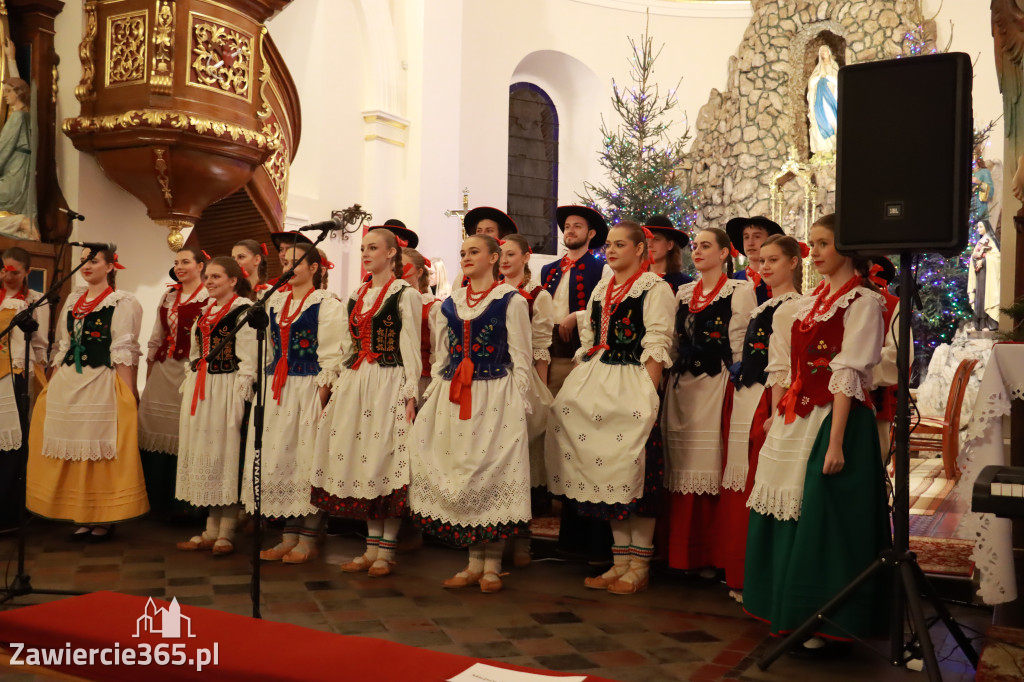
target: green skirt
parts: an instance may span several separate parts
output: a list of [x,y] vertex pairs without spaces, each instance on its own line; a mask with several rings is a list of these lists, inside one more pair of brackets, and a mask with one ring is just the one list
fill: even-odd
[[[772,635],[784,635],[802,624],[875,560],[881,551],[891,545],[887,498],[875,417],[869,408],[856,404],[852,407],[844,437],[844,467],[839,474],[823,475],[822,469],[829,442],[831,414],[824,420],[808,460],[800,519],[783,521],[751,511],[745,568],[744,609],[751,615],[770,624]],[[813,634],[839,640],[887,635],[890,573],[880,570],[822,622]]]

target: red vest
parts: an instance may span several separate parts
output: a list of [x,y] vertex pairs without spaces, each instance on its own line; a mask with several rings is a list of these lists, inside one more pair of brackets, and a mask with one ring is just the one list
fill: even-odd
[[[876,404],[876,418],[881,421],[893,422],[895,416],[896,406],[897,386],[889,386],[887,387],[880,387],[874,391],[873,398]],[[890,325],[900,298],[883,289],[880,292],[885,300],[885,308],[883,314],[885,341],[890,333]]]
[[175,346],[173,354],[173,360],[180,361],[188,359],[192,340],[191,331],[193,326],[207,304],[207,300],[194,300],[188,303],[179,305],[177,326],[175,330],[170,329],[168,315],[170,308],[165,306],[161,303],[158,313],[160,322],[164,337],[155,355],[155,361],[164,362],[167,358],[170,339],[173,332],[175,339]]
[[430,361],[431,345],[432,341],[429,328],[429,315],[431,307],[438,301],[435,299],[424,305],[422,309],[421,344],[421,352],[422,366],[421,377],[431,377],[431,365]]

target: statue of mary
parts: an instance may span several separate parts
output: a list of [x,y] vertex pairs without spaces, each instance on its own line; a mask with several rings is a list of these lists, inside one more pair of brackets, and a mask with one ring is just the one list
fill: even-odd
[[836,147],[838,66],[828,46],[822,45],[819,49],[818,63],[808,79],[807,94],[810,147],[812,155],[823,154],[835,154]]

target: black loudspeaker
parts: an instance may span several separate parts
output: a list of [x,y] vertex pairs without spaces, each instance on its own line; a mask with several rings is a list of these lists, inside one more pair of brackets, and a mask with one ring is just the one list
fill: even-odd
[[968,237],[972,163],[972,65],[967,53],[948,53],[857,64],[841,68],[838,73],[836,249],[865,254],[907,251],[952,255],[963,250]]

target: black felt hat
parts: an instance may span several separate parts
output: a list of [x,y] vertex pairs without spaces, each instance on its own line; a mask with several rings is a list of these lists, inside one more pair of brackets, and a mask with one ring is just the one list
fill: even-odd
[[755,226],[766,230],[769,236],[775,234],[784,234],[784,230],[775,222],[763,216],[755,216],[751,217],[740,217],[729,220],[726,225],[726,231],[733,245],[741,254],[746,255],[743,246],[743,232],[746,227],[751,226]]
[[892,284],[896,278],[896,267],[890,259],[884,256],[871,256],[870,259],[873,265],[878,265],[882,270],[878,272],[878,276],[885,280],[887,284]]
[[308,244],[312,246],[313,242],[301,232],[287,231],[283,232],[275,232],[271,233],[271,239],[278,251],[287,246],[293,246],[296,244]]
[[606,242],[609,229],[605,219],[598,211],[586,206],[568,205],[556,207],[556,218],[559,229],[564,231],[565,222],[569,216],[580,216],[586,220],[590,229],[595,230],[595,236],[590,240],[589,249],[600,249]]
[[382,225],[373,226],[368,228],[368,231],[379,229],[386,229],[390,231],[397,237],[405,241],[408,248],[417,248],[419,239],[417,234],[412,230],[407,228],[403,222],[397,219],[390,219]]
[[683,231],[674,227],[670,219],[661,213],[650,217],[644,226],[650,231],[661,235],[675,242],[681,250],[689,244],[690,240],[689,236]]
[[499,225],[499,237],[503,237],[512,233],[519,233],[516,224],[508,214],[494,207],[483,206],[474,208],[467,212],[464,218],[464,227],[467,235],[475,235],[478,223],[482,220],[487,219],[493,220]]

